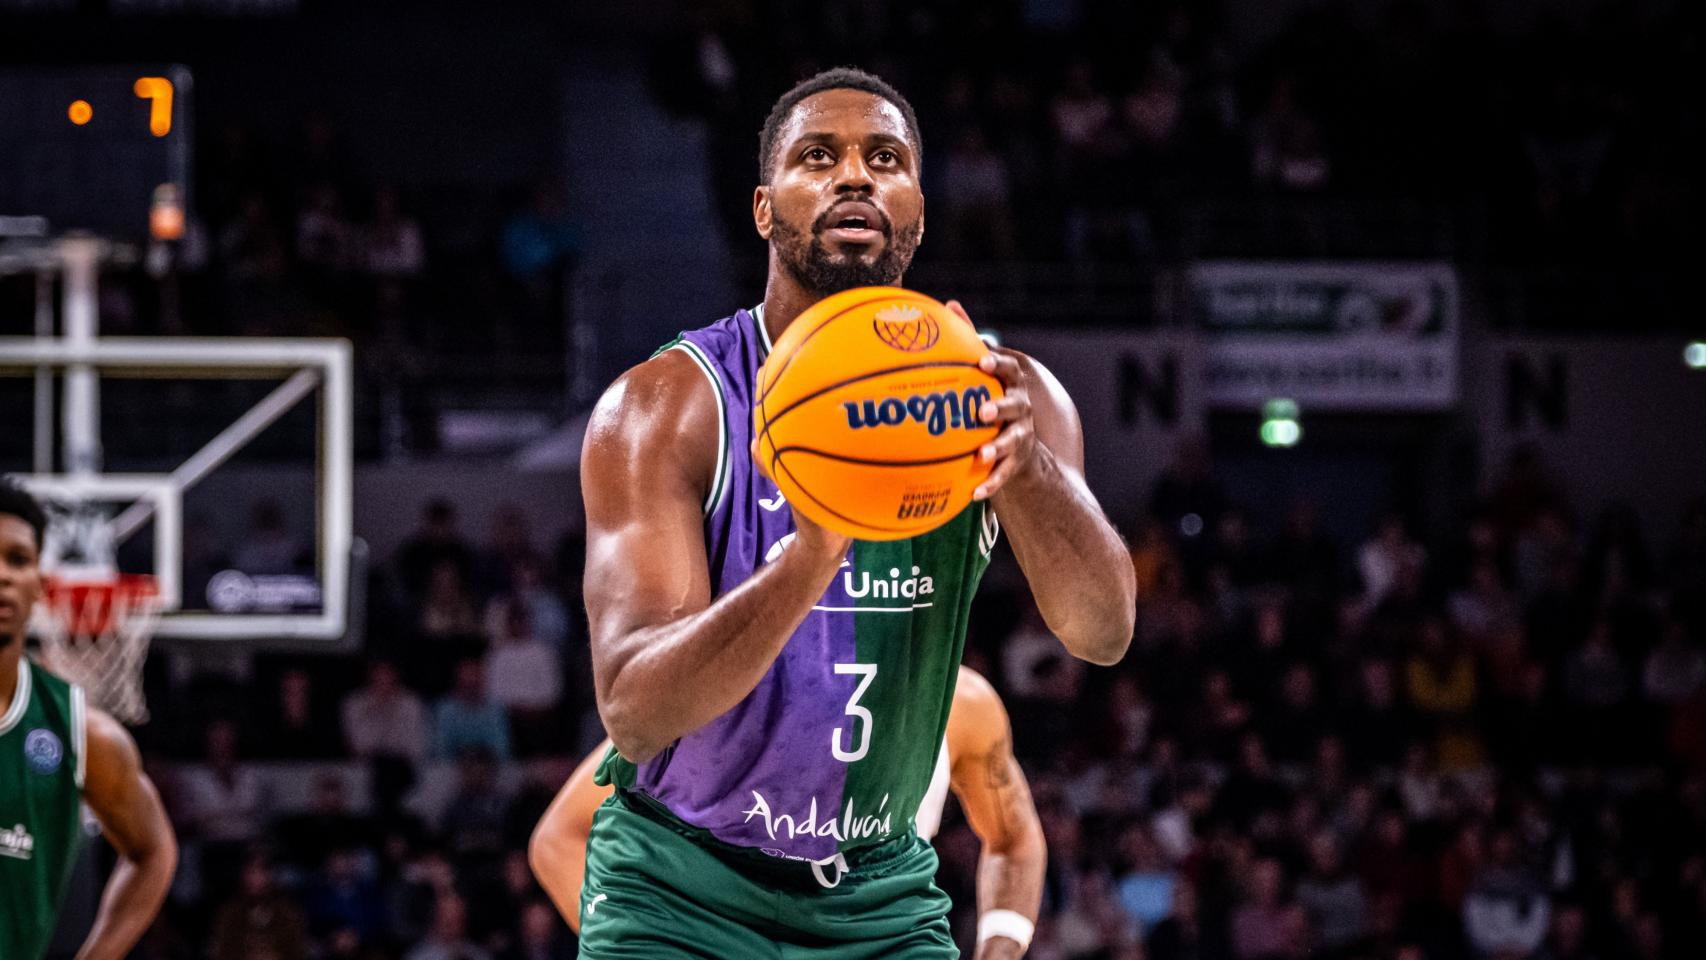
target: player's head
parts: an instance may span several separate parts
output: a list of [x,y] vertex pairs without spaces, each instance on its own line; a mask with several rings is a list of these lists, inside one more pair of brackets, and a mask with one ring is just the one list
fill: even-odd
[[47,521],[44,510],[32,495],[10,479],[0,478],[0,649],[22,638],[34,605],[41,592],[39,557]]
[[778,98],[761,131],[759,147],[759,184],[754,195],[754,218],[759,234],[770,242],[772,270],[781,269],[808,291],[823,297],[856,286],[898,283],[910,264],[923,234],[924,216],[921,183],[922,144],[916,117],[908,101],[878,76],[846,67],[825,71],[799,83]]

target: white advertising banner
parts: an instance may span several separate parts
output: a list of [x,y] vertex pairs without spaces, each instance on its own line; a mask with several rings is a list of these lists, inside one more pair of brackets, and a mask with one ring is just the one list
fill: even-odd
[[1196,328],[1204,337],[1204,386],[1211,406],[1255,411],[1267,400],[1281,397],[1296,401],[1306,411],[1421,411],[1449,409],[1458,401],[1459,310],[1456,276],[1448,266],[1434,263],[1305,263],[1203,262],[1190,268],[1189,287]]

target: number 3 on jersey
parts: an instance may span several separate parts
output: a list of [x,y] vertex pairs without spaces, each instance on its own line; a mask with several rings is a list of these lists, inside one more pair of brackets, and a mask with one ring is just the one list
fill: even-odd
[[839,663],[833,666],[837,675],[853,674],[860,678],[845,708],[845,713],[859,721],[857,731],[858,738],[856,748],[851,750],[844,749],[842,745],[843,728],[839,726],[832,731],[831,740],[832,753],[836,760],[851,762],[864,758],[869,750],[873,717],[868,709],[858,703],[876,677],[878,669],[877,664]]

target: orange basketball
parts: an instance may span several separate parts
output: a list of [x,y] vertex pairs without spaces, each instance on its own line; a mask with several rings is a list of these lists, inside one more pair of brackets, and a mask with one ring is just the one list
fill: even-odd
[[758,374],[754,421],[760,461],[794,509],[826,528],[863,540],[896,540],[930,531],[958,515],[990,470],[976,454],[999,430],[978,420],[981,404],[1004,393],[999,382],[976,365],[990,351],[969,323],[929,296],[895,287],[863,287],[832,295],[803,312],[778,340]]

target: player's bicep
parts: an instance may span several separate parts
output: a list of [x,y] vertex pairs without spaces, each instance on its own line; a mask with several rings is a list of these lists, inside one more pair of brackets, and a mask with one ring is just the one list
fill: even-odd
[[602,398],[590,421],[582,459],[582,483],[587,521],[586,601],[596,655],[600,642],[640,628],[660,624],[703,609],[710,601],[710,583],[703,536],[703,500],[716,457],[716,410],[709,386],[690,360],[665,354],[625,375]]
[[118,722],[99,710],[90,710],[87,716],[85,801],[100,823],[104,833],[120,855],[132,860],[142,860],[159,846],[172,844],[171,829],[157,791],[143,770],[134,741]]

